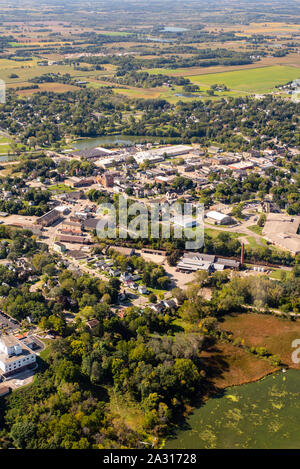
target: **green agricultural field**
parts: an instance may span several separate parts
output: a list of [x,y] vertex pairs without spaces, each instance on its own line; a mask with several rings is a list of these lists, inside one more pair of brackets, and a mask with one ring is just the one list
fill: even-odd
[[12,143],[12,139],[4,135],[0,135],[0,155],[7,155],[8,153],[12,153],[12,149],[10,145]]
[[[57,73],[64,74],[69,73],[73,77],[80,79],[86,79],[90,77],[95,79],[99,76],[109,74],[106,70],[101,71],[97,70],[91,71],[93,70],[86,71],[74,70],[73,66],[67,65],[54,65],[45,67],[37,66],[38,65],[31,66],[30,63],[32,62],[26,62],[26,65],[20,66],[16,61],[14,69],[10,66],[9,68],[6,63],[2,68],[0,60],[0,78],[5,81],[7,85],[12,84],[22,84],[23,85],[28,82],[28,80],[33,78],[39,76],[50,73]],[[12,73],[18,75],[18,78],[9,78]]]
[[218,73],[194,76],[187,76],[193,83],[198,84],[201,89],[201,85],[224,84],[233,92],[246,93],[267,93],[275,90],[275,86],[284,84],[300,77],[300,69],[289,66],[282,66],[278,66],[264,67],[260,68]]
[[111,31],[100,31],[99,34],[109,36],[128,36],[133,34],[134,33],[127,32]]

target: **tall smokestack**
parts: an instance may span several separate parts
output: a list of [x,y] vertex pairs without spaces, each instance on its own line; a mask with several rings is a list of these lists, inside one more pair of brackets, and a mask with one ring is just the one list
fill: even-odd
[[242,267],[244,263],[244,243],[242,243],[241,250],[241,259],[240,261]]

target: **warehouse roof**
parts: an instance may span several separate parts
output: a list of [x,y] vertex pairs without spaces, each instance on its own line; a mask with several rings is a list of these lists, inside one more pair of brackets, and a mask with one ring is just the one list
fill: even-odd
[[220,212],[215,211],[211,211],[206,214],[207,217],[217,220],[218,221],[224,220],[223,219],[228,217],[228,215],[226,215]]

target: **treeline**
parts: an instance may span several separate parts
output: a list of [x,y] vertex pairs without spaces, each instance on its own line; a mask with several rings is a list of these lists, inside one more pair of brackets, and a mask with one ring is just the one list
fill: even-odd
[[47,73],[30,79],[27,81],[34,83],[51,83],[55,82],[60,83],[74,85],[79,86],[83,86],[83,84],[78,84],[78,82],[70,74],[66,73],[67,74],[53,73]]

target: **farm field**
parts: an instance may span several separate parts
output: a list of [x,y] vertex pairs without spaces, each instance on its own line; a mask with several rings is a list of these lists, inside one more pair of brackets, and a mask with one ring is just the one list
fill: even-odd
[[[300,31],[300,24],[293,24],[282,22],[276,22],[260,23],[254,22],[247,25],[240,25],[236,26],[231,24],[230,27],[226,26],[222,26],[223,30],[237,31],[237,35],[244,36],[252,34],[264,34],[273,35],[278,36],[276,35],[291,33],[295,33]],[[211,25],[206,29],[210,30],[213,29]],[[214,24],[215,28],[220,28],[220,25],[215,25]]]
[[[150,68],[146,70],[148,73],[155,74],[165,74],[175,76],[181,76],[204,75],[215,73],[254,69],[269,67],[278,65],[294,67],[300,67],[300,54],[293,53],[283,57],[264,57],[260,60],[256,62],[249,64],[245,65],[223,66],[201,67],[200,62],[198,67],[178,68],[174,69],[168,68]],[[207,47],[215,48],[210,44],[206,44],[206,48]],[[220,48],[223,45],[219,44]]]
[[[49,83],[44,83],[38,84],[38,89],[31,89],[19,90],[17,91],[18,95],[23,96],[29,96],[37,92],[48,91],[54,92],[57,93],[63,93],[69,91],[75,91],[80,89],[79,87],[72,85],[64,84],[62,83],[53,82]],[[17,85],[20,86],[25,86],[29,84],[27,83],[21,83]],[[14,85],[10,87],[14,88]]]
[[236,71],[194,76],[186,76],[194,83],[200,85],[211,85],[217,83],[226,85],[230,90],[245,93],[266,93],[274,91],[276,85],[281,85],[300,77],[300,70],[294,67],[284,66],[274,66],[272,67],[268,67]]
[[[64,74],[68,73],[72,76],[76,78],[83,78],[85,79],[90,77],[93,78],[109,74],[106,70],[90,70],[86,71],[76,70],[70,65],[53,65],[45,67],[37,66],[32,66],[28,65],[20,66],[15,62],[15,68],[5,66],[2,69],[0,61],[0,75],[1,79],[5,81],[7,85],[16,84],[20,84],[24,85],[29,79],[46,74],[53,73],[57,73]],[[10,78],[11,73],[18,75],[18,78]]]
[[12,143],[12,139],[9,138],[4,135],[0,135],[0,156],[2,155],[6,155],[7,153],[12,151],[10,144]]

